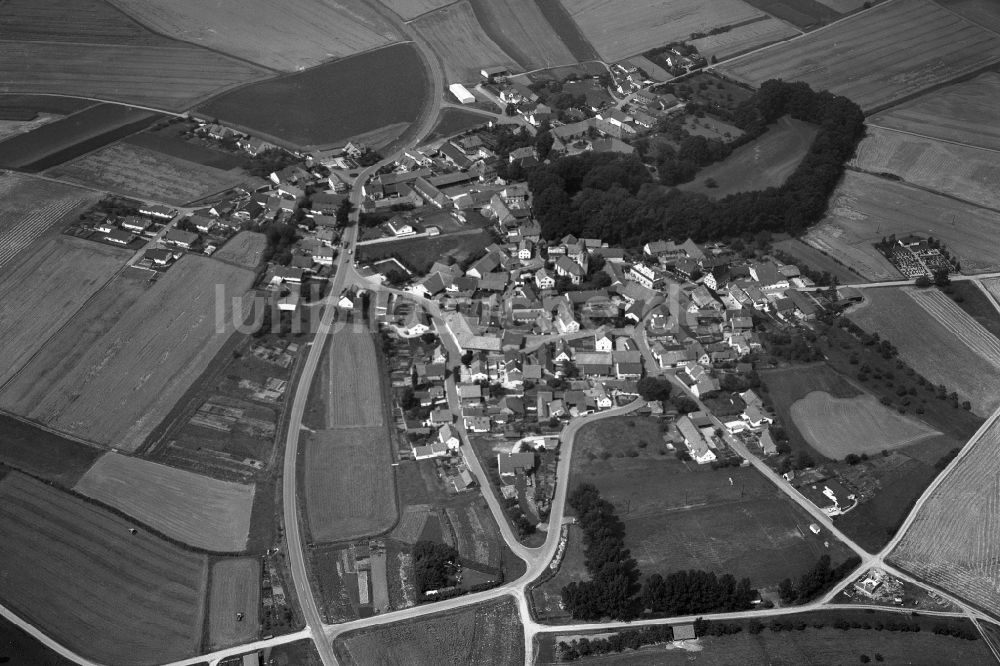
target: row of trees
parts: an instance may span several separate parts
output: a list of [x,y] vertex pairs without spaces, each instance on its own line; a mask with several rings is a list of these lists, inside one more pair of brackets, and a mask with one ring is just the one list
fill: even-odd
[[831,567],[830,555],[824,554],[819,559],[812,569],[801,577],[797,584],[793,584],[790,578],[784,579],[779,586],[779,593],[781,600],[785,603],[805,603],[813,599],[830,588],[833,584],[840,580],[860,564],[860,558],[854,554],[835,568]]

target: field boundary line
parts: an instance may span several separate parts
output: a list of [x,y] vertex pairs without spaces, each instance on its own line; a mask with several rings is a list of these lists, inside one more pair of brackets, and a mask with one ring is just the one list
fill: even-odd
[[900,133],[932,141],[960,146],[985,151],[1000,153],[1000,149],[992,148],[946,139],[934,137],[927,135],[897,128],[889,127],[872,122],[866,121],[866,126],[888,131]]
[[854,166],[845,166],[847,170],[885,180],[889,180],[901,186],[923,191],[936,196],[951,200],[976,208],[996,213],[1000,213],[1000,209],[991,207],[964,199],[953,194],[947,193],[914,183],[904,179],[896,180],[886,177],[883,173],[870,171]]
[[444,5],[439,6],[421,13],[409,19],[403,19],[402,16],[390,8],[386,7],[387,11],[397,15],[403,24],[407,25],[429,15],[437,12],[460,4],[464,0],[455,0]]
[[1000,32],[968,17],[960,14],[938,0],[930,0],[936,5],[948,12],[961,19],[999,37],[1000,37]]

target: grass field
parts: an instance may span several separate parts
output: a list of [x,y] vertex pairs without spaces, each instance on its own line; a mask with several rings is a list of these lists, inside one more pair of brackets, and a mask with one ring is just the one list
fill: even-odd
[[338,638],[333,645],[342,663],[351,666],[401,666],[415,664],[440,664],[444,666],[458,666],[466,664],[481,666],[515,666],[523,663],[523,632],[516,605],[511,598],[471,606],[455,611],[427,616],[418,620],[408,621],[349,632]]
[[812,446],[825,456],[832,459],[840,459],[851,453],[863,453],[872,454],[901,447],[940,434],[919,421],[901,416],[881,404],[874,396],[868,395],[846,398],[836,398],[823,391],[814,391],[791,405],[791,415],[799,430]]
[[386,429],[380,427],[350,427],[307,433],[305,452],[305,501],[309,528],[313,541],[346,541],[383,532],[389,529],[397,519],[397,512],[390,446]]
[[985,72],[977,77],[942,88],[874,115],[869,119],[872,124],[956,142],[987,148],[1000,149],[1000,116],[997,112],[995,102],[1000,94],[1000,72]]
[[260,265],[267,242],[266,237],[260,233],[245,231],[239,233],[231,239],[220,249],[211,255],[216,259],[247,268],[254,269]]
[[471,128],[480,126],[491,121],[492,117],[452,107],[445,107],[440,111],[434,127],[426,138],[427,141],[449,137]]
[[700,54],[710,61],[714,57],[720,60],[726,59],[775,42],[782,41],[799,34],[801,32],[785,22],[772,17],[768,17],[763,19],[740,25],[726,32],[689,41],[697,49]]
[[488,36],[479,23],[468,0],[464,0],[425,15],[410,24],[421,35],[443,64],[447,82],[477,82],[480,78],[480,69],[495,65],[502,65],[512,70],[519,69],[512,58],[508,55]]
[[849,162],[849,166],[873,174],[892,174],[911,184],[979,205],[996,209],[1000,208],[1000,196],[995,185],[1000,179],[1000,152],[976,148],[917,137],[900,132],[869,126],[865,139],[859,144],[854,158]]
[[562,41],[544,13],[539,8],[537,0],[507,0],[503,2],[488,0],[470,0],[478,20],[488,35],[508,54],[526,70],[573,64],[578,60]]
[[279,70],[296,71],[335,58],[340,58],[388,44],[401,39],[393,28],[365,3],[337,0],[317,4],[308,0],[288,0],[279,4],[257,1],[249,3],[238,0],[220,0],[207,4],[194,0],[176,0],[166,4],[152,0],[111,0],[114,4],[153,30],[183,40],[198,44]]
[[72,487],[100,456],[103,451],[64,438],[36,427],[7,415],[0,415],[0,463],[65,487]]
[[796,238],[772,242],[773,247],[790,255],[796,260],[799,266],[806,266],[812,270],[826,272],[837,278],[840,284],[849,284],[863,282],[864,278],[820,251]]
[[0,367],[0,385],[5,384],[44,345],[47,340],[72,318],[79,307],[104,286],[125,263],[131,253],[125,250],[65,236],[57,236],[40,242],[31,253],[6,266],[0,276],[0,289],[4,295],[0,303],[0,339],[4,340],[4,352]]
[[120,142],[49,170],[46,175],[87,186],[141,199],[159,201],[178,206],[230,188],[246,180],[246,174],[240,169],[225,171],[184,160],[128,143]]
[[76,483],[75,491],[114,507],[169,537],[199,548],[224,552],[240,552],[246,547],[255,486],[222,481],[137,458],[108,452]]
[[[719,199],[737,192],[763,190],[769,187],[780,186],[795,170],[809,149],[818,131],[818,127],[786,116],[770,127],[769,131],[757,140],[738,148],[727,159],[702,169],[691,183],[680,185],[679,189],[702,193],[713,199]],[[707,187],[706,182],[710,179],[717,183],[717,187]]]
[[944,384],[951,391],[956,391],[962,400],[969,400],[975,413],[985,417],[1000,405],[1000,373],[994,359],[996,340],[974,320],[952,303],[953,309],[943,310],[946,303],[920,293],[916,298],[909,289],[884,288],[865,291],[866,305],[852,312],[849,317],[868,331],[876,332],[896,346],[902,359],[935,385]]
[[[217,650],[248,642],[258,637],[261,575],[259,559],[255,558],[220,559],[212,564],[208,608],[209,637],[207,650]],[[238,612],[243,614],[242,620],[237,619]]]
[[[411,44],[399,44],[315,67],[297,74],[277,78],[242,88],[216,98],[197,109],[203,114],[247,130],[256,135],[268,137],[299,146],[341,146],[352,138],[414,122],[428,94],[426,75],[418,53]],[[288,99],[296,99],[296,104],[289,106]]]
[[920,509],[914,521],[890,556],[890,561],[925,580],[943,588],[984,609],[995,609],[1000,601],[1000,543],[997,537],[997,528],[1000,517],[1000,425],[994,423],[953,468]]
[[310,399],[304,421],[308,426],[318,429],[351,426],[379,426],[383,424],[384,418],[377,358],[372,333],[361,325],[346,323],[338,323],[339,329],[327,340],[320,366],[310,390]]
[[739,0],[718,0],[708,4],[699,0],[649,0],[645,2],[635,2],[631,0],[564,0],[564,5],[587,38],[606,61],[616,61],[677,40],[686,40],[694,32],[707,32],[714,28],[739,23],[764,16],[762,12]]
[[747,0],[747,3],[797,27],[804,30],[812,29],[840,18],[840,14],[825,4],[815,0]]
[[185,137],[183,133],[191,128],[192,124],[182,122],[155,126],[146,131],[126,137],[123,142],[187,161],[227,171],[243,165],[247,158],[238,152],[229,152],[222,149],[212,147],[209,139]]
[[[80,310],[60,334],[52,337],[17,377],[0,392],[0,407],[78,437],[131,452],[138,448],[200,374],[202,370],[233,331],[232,296],[242,296],[251,285],[253,272],[189,253],[151,286],[120,283],[137,279],[124,277],[104,288],[115,290],[120,286],[128,295],[118,318],[109,318],[103,303],[116,303],[115,292],[108,293]],[[223,303],[216,304],[217,290],[221,285],[226,297]]]
[[5,536],[0,542],[0,557],[6,574],[3,589],[4,604],[62,644],[84,656],[105,663],[156,664],[193,656],[200,648],[208,570],[206,557],[187,552],[139,529],[136,535],[128,533],[133,524],[78,498],[15,472],[0,480],[0,528]]
[[1000,36],[965,20],[928,0],[904,0],[884,4],[838,23],[832,27],[724,64],[720,68],[724,73],[755,86],[771,78],[808,82],[814,89],[826,89],[852,99],[867,112],[876,111],[908,96],[970,73],[1000,59]]

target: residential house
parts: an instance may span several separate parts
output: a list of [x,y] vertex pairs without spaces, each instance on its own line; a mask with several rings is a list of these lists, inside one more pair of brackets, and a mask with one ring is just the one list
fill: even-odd
[[699,464],[703,464],[712,462],[716,460],[716,456],[704,436],[701,429],[694,424],[689,415],[683,415],[678,419],[676,423],[678,431],[682,437],[692,459]]
[[586,275],[586,270],[578,263],[567,256],[562,256],[555,262],[555,269],[557,274],[561,276],[568,277],[573,284],[580,284]]
[[197,233],[185,231],[177,229],[170,229],[164,236],[164,242],[181,248],[188,249],[197,241],[199,237]]
[[516,477],[518,473],[525,474],[529,473],[535,468],[536,462],[535,453],[531,451],[515,452],[498,454],[498,463],[499,473],[501,480],[504,484],[511,485],[515,482]]

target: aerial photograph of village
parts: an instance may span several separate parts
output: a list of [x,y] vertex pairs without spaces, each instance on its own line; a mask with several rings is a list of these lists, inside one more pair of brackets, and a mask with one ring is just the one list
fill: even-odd
[[0,0],[0,664],[16,666],[693,666],[893,664],[984,666],[1000,664],[1000,0]]

